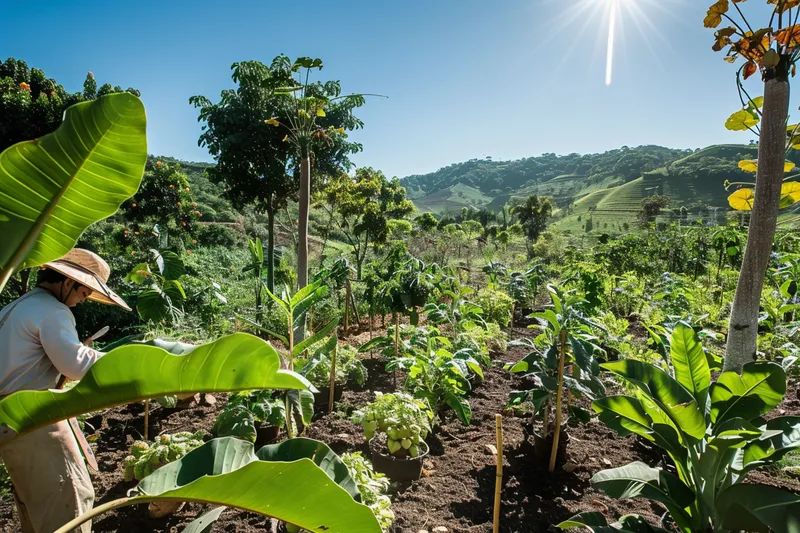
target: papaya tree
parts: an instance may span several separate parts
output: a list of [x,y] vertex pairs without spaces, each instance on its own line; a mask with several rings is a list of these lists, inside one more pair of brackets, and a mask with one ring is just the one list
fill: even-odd
[[[800,25],[796,24],[800,6],[800,0],[766,0],[767,4],[774,6],[766,26],[752,25],[739,6],[744,0],[717,0],[708,10],[704,25],[709,28],[716,28],[713,51],[726,51],[725,60],[731,63],[742,62],[736,74],[742,108],[727,119],[726,128],[736,131],[750,131],[759,137],[758,159],[751,163],[756,175],[755,188],[734,192],[733,202],[745,204],[751,212],[747,243],[731,313],[726,350],[725,370],[741,371],[745,364],[755,360],[760,299],[781,206],[800,199],[800,194],[784,181],[786,151],[795,146],[800,147],[800,132],[797,127],[787,127],[789,99],[790,77],[795,74],[797,61],[800,56]],[[763,82],[763,97],[751,98],[743,82],[759,72]]]

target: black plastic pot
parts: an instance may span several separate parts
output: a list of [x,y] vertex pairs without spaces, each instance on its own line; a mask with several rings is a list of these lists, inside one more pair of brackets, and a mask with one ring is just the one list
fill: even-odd
[[271,443],[277,439],[280,432],[280,426],[258,426],[256,429],[255,451],[266,445]]
[[[545,437],[533,431],[534,447],[534,456],[542,465],[549,465],[555,432],[551,432]],[[567,459],[567,449],[570,438],[565,426],[562,426],[560,434],[556,458],[556,466],[561,465],[565,463]]]
[[[319,392],[314,393],[314,405],[315,409],[327,409],[330,397],[330,386],[318,387]],[[343,391],[343,386],[339,384],[336,384],[334,390],[334,401],[337,402],[342,399]]]
[[373,439],[369,444],[373,466],[374,470],[384,474],[393,481],[411,481],[418,480],[421,475],[424,458],[429,454],[429,448],[426,442],[421,441],[419,446],[424,447],[424,451],[414,458],[410,457],[400,458],[382,452],[378,450],[379,444]]

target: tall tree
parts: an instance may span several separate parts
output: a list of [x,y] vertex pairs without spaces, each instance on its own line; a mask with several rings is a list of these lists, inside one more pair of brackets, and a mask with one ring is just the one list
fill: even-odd
[[[789,98],[789,76],[794,73],[796,63],[800,55],[800,25],[796,24],[800,6],[799,0],[767,0],[767,4],[774,5],[768,25],[759,29],[748,21],[738,5],[744,0],[718,0],[709,9],[703,24],[709,28],[717,28],[725,21],[731,25],[716,30],[713,48],[716,52],[727,48],[725,59],[730,62],[744,61],[736,73],[743,109],[731,116],[726,125],[730,130],[753,131],[759,138],[756,183],[749,200],[752,209],[747,243],[733,304],[728,332],[724,370],[741,371],[744,365],[756,358],[759,308],[763,286],[776,228],[778,215],[784,193],[785,154],[796,142],[797,128],[787,130]],[[758,72],[762,75],[764,98],[751,98],[744,88],[743,81]],[[736,13],[732,15],[728,13],[732,5]],[[760,130],[753,129],[761,122]]]
[[533,245],[541,234],[546,229],[547,223],[547,219],[552,215],[552,205],[549,198],[533,195],[528,197],[525,202],[512,208],[512,213],[516,215],[525,232],[527,239],[527,245],[528,259],[533,259]]
[[237,62],[232,65],[232,79],[239,87],[222,91],[219,103],[212,103],[207,97],[195,96],[188,101],[201,111],[197,120],[205,123],[198,144],[207,148],[217,164],[206,171],[213,182],[226,184],[225,195],[237,209],[252,204],[257,211],[267,214],[269,235],[267,245],[267,287],[274,292],[275,214],[292,198],[296,198],[299,185],[297,174],[291,167],[292,149],[283,139],[287,134],[274,127],[276,116],[286,120],[290,109],[285,98],[274,93],[293,82],[292,69],[287,67],[283,56],[278,56],[269,67],[258,61]]
[[[65,110],[72,105],[87,100],[93,100],[100,96],[116,92],[123,92],[121,88],[105,84],[98,91],[96,82],[92,73],[87,73],[83,93],[70,93],[53,79],[47,77],[41,69],[29,68],[25,61],[9,58],[0,64],[0,152],[16,143],[41,137],[55,130],[62,122]],[[128,87],[127,91],[139,97],[139,91]]]
[[328,180],[320,194],[324,203],[333,215],[333,219],[352,247],[356,261],[358,278],[361,278],[363,264],[370,246],[385,244],[390,236],[389,221],[403,219],[414,211],[414,206],[406,197],[406,189],[400,185],[399,179],[388,180],[382,172],[369,168],[359,168],[353,177],[343,174]]

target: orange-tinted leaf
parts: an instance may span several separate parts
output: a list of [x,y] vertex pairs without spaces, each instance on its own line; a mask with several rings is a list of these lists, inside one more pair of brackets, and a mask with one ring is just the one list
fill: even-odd
[[708,28],[714,28],[718,27],[722,20],[722,15],[728,11],[729,7],[729,0],[719,0],[710,7],[704,20],[704,26]]
[[729,196],[728,199],[729,204],[733,209],[741,211],[752,211],[754,199],[755,197],[753,189],[744,188],[738,190]]
[[757,72],[758,68],[756,64],[752,61],[748,61],[744,67],[743,74],[745,80]]
[[785,46],[794,47],[800,45],[800,25],[795,25],[786,28],[778,32],[775,37],[777,41],[781,44]]
[[[800,0],[780,0],[780,4],[779,4],[779,0],[768,0],[767,3],[772,4],[777,6],[780,5],[780,13],[781,12],[785,12],[790,9],[799,5],[800,5]],[[776,7],[776,11],[778,11],[779,7]]]

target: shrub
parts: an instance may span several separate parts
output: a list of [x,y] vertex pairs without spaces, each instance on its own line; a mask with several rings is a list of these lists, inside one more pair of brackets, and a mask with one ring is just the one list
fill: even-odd
[[483,289],[477,294],[476,302],[483,310],[482,317],[488,322],[493,322],[503,327],[508,327],[510,320],[513,307],[514,301],[508,294],[502,291],[490,289]]
[[220,246],[230,248],[244,245],[246,236],[232,228],[222,224],[212,223],[208,224],[197,225],[195,231],[195,238],[200,246]]

